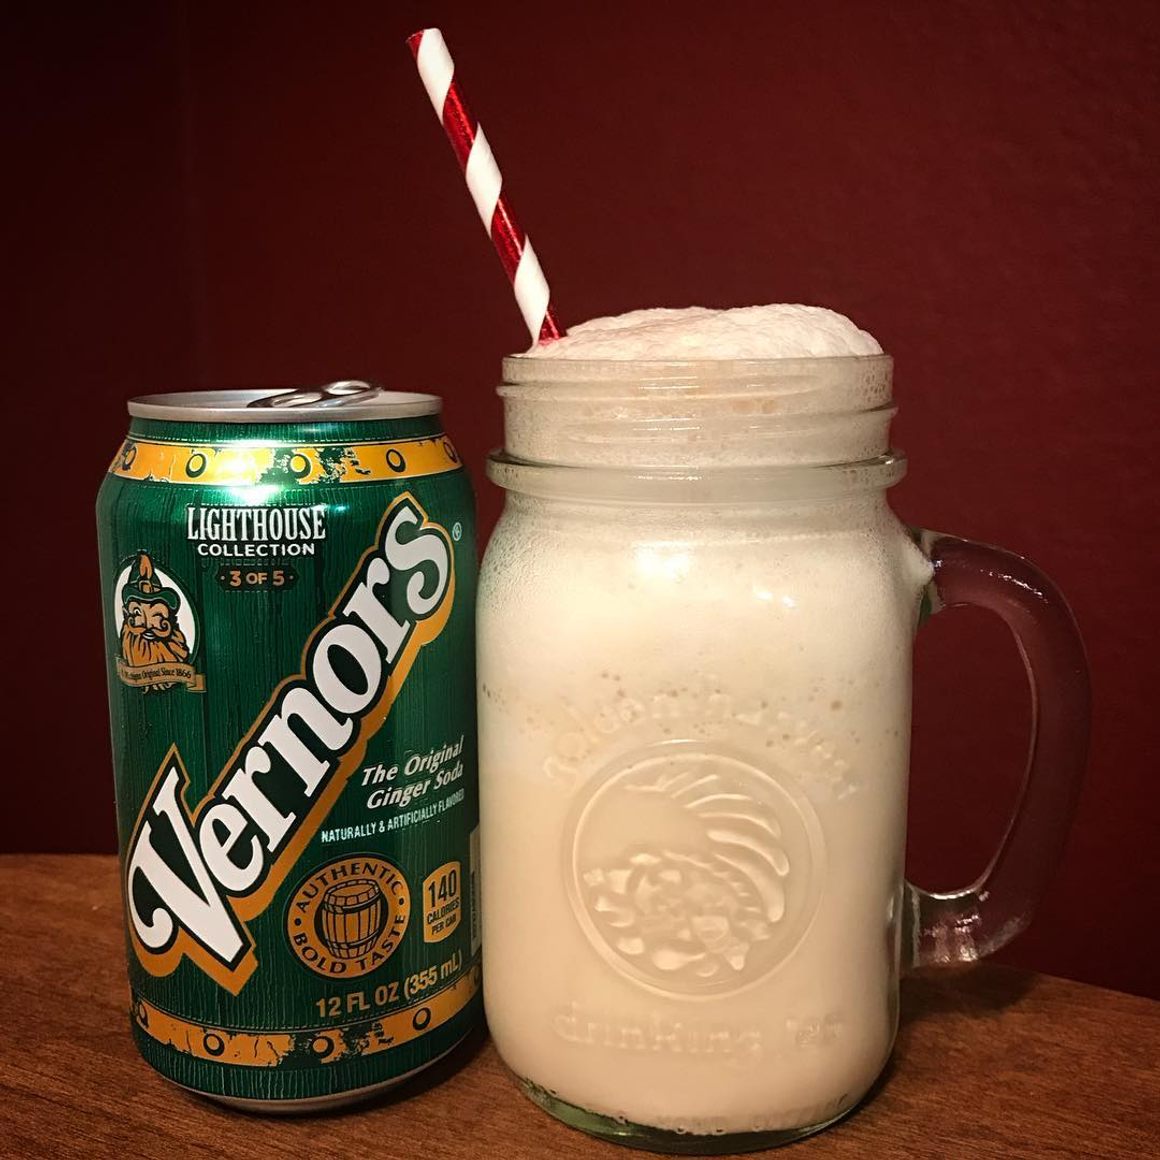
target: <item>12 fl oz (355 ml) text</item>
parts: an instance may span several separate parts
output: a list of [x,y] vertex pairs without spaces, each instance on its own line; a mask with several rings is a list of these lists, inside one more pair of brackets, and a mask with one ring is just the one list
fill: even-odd
[[317,998],[314,1004],[321,1018],[338,1019],[361,1015],[392,1006],[404,999],[423,992],[436,982],[453,976],[462,964],[462,956],[459,952],[445,962],[409,977],[405,986],[398,979],[383,983],[370,990],[352,990],[343,994]]

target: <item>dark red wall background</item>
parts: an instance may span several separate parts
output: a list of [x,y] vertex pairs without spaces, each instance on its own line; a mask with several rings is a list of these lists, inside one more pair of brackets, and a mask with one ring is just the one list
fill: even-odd
[[[1152,4],[1020,0],[692,4],[655,0],[628,4],[133,3],[29,6],[4,37],[18,88],[3,104],[16,113],[4,221],[14,234],[10,439],[35,450],[6,523],[10,593],[6,779],[0,849],[113,850],[114,844],[91,504],[104,466],[124,429],[123,399],[147,391],[369,377],[446,396],[448,423],[476,472],[486,527],[500,504],[478,468],[501,434],[493,388],[501,355],[526,339],[401,39],[416,26],[441,22],[569,320],[651,304],[811,301],[844,310],[878,335],[897,358],[898,439],[913,461],[895,504],[906,520],[1009,546],[1035,558],[1068,592],[1091,651],[1096,711],[1089,779],[1065,862],[1034,926],[1006,956],[1012,961],[1125,989],[1158,989],[1147,929],[1157,896],[1158,747],[1156,603],[1157,235],[1157,19]],[[1029,704],[1016,654],[998,623],[965,612],[936,620],[919,642],[910,872],[926,885],[959,886],[983,867],[1018,787]]]

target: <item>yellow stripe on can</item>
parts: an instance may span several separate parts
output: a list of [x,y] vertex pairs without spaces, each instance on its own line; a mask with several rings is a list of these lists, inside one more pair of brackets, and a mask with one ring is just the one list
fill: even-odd
[[[442,1026],[463,1010],[480,989],[481,973],[477,964],[451,985],[414,1004],[372,1020],[347,1025],[287,1032],[235,1030],[202,1025],[167,1012],[136,996],[131,1014],[137,1026],[157,1042],[196,1058],[240,1066],[273,1068],[305,1042],[319,1063],[329,1064],[350,1056],[374,1054],[408,1043]],[[362,1046],[356,1052],[347,1046],[352,1040]]]
[[109,474],[125,479],[208,486],[242,486],[277,483],[286,486],[372,482],[428,476],[453,471],[460,466],[459,456],[447,436],[439,436],[371,443],[288,445],[231,443],[215,445],[127,439],[109,466]]

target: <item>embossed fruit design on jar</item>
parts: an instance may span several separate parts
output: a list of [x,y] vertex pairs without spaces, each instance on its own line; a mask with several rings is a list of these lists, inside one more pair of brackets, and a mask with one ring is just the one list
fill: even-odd
[[572,826],[570,882],[574,912],[593,944],[611,966],[648,987],[669,994],[704,995],[730,993],[766,976],[797,944],[813,916],[823,873],[821,832],[809,800],[741,760],[695,742],[663,742],[634,756],[606,777],[596,776]]

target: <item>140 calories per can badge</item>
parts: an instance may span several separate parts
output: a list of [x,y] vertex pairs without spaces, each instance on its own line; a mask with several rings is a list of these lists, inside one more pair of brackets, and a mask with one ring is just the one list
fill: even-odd
[[246,1107],[299,1112],[359,1098],[429,1065],[481,1020],[478,896],[478,818],[473,644],[476,561],[471,486],[440,423],[438,399],[345,382],[316,390],[207,392],[143,397],[130,402],[131,428],[100,489],[98,517],[117,804],[134,1035],[145,1060],[178,1085]]

